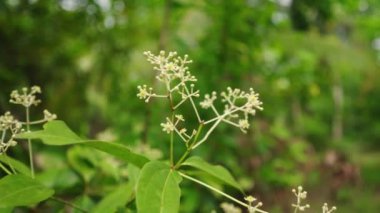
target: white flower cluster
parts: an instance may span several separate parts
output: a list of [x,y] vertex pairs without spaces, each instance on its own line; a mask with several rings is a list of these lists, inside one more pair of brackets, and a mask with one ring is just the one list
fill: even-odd
[[137,95],[140,99],[143,99],[147,102],[149,102],[150,98],[153,97],[163,98],[171,96],[175,92],[180,95],[182,101],[177,104],[172,108],[176,108],[187,100],[193,97],[199,97],[199,91],[194,91],[194,86],[192,83],[189,87],[188,82],[197,82],[197,79],[189,72],[187,64],[192,63],[192,61],[188,60],[188,56],[186,55],[183,57],[177,56],[177,52],[170,52],[166,55],[165,51],[161,51],[157,56],[152,54],[150,51],[145,51],[144,54],[149,62],[154,65],[154,70],[159,71],[156,77],[159,81],[164,83],[168,94],[158,95],[153,92],[153,88],[149,88],[145,85],[141,86],[137,86],[139,91]]
[[[13,90],[10,95],[10,103],[17,104],[19,104],[27,108],[28,108],[33,105],[36,106],[40,103],[41,103],[41,100],[37,99],[37,94],[41,94],[41,88],[38,86],[32,86],[30,89],[25,87],[21,89],[21,93],[17,90]],[[56,114],[54,114],[45,109],[43,112],[44,116],[44,118],[40,120],[36,121],[29,122],[29,124],[35,124],[42,123],[44,122],[53,120],[57,118]],[[26,122],[22,122],[22,124],[27,124]]]
[[178,128],[179,123],[185,121],[183,116],[181,115],[175,115],[173,120],[167,117],[165,123],[161,123],[162,130],[167,133],[169,134],[173,132],[176,132],[184,142],[188,145],[188,143],[196,134],[197,133],[196,130],[193,130],[191,134],[189,135],[186,128]]
[[220,119],[224,122],[237,127],[241,129],[241,131],[246,132],[250,125],[248,119],[249,115],[255,115],[257,110],[263,110],[262,103],[259,99],[259,94],[254,92],[254,91],[251,87],[249,92],[245,92],[238,89],[233,89],[228,87],[226,92],[221,92],[222,102],[225,103],[225,106],[223,114],[219,113],[214,105],[214,101],[218,98],[216,92],[212,92],[211,95],[207,94],[205,95],[205,99],[200,103],[201,107],[206,109],[210,108],[213,110],[217,117],[205,123],[210,122]]
[[252,196],[248,196],[248,197],[243,198],[246,199],[244,200],[248,202],[248,212],[250,213],[254,213],[259,210],[257,209],[263,205],[263,203],[262,202],[258,202],[255,206],[252,205],[254,201],[258,200]]
[[309,204],[303,205],[301,205],[302,200],[306,199],[307,195],[307,192],[305,191],[303,191],[303,187],[302,186],[298,186],[297,190],[295,189],[292,190],[297,199],[297,204],[293,204],[291,205],[295,208],[295,212],[297,212],[297,210],[303,211],[307,208],[310,208],[310,206]]
[[[293,194],[296,196],[297,200],[297,204],[292,204],[292,207],[296,208],[294,210],[295,213],[299,210],[300,211],[305,211],[306,208],[310,208],[310,206],[309,204],[303,205],[301,205],[302,200],[306,199],[307,197],[307,192],[305,191],[303,191],[303,187],[302,186],[298,186],[297,190],[295,189],[292,190]],[[325,204],[322,207],[322,213],[331,213],[336,210],[338,209],[334,206],[330,208],[330,210],[327,203],[323,203]]]
[[10,98],[11,96],[10,102],[16,104],[20,104],[26,107],[31,107],[29,106],[33,105],[37,106],[41,101],[37,99],[36,94],[42,93],[41,92],[41,90],[39,86],[34,86],[29,89],[25,87],[21,89],[21,95],[18,90],[13,90],[11,93]]
[[[19,133],[22,129],[22,124],[12,116],[10,112],[6,112],[4,115],[0,116],[0,129],[1,133],[0,146],[0,155],[8,150],[9,147],[15,146],[18,144],[17,143],[14,139],[17,133]],[[8,137],[7,136],[8,131],[10,133]]]
[[325,213],[331,213],[337,209],[334,205],[330,210],[327,203],[324,203],[323,207],[322,208],[322,212]]
[[145,54],[149,62],[154,65],[154,70],[156,70],[160,73],[155,77],[160,81],[165,83],[169,83],[177,79],[182,82],[193,81],[198,81],[188,70],[187,64],[192,63],[192,61],[188,59],[188,54],[183,57],[177,56],[177,52],[170,52],[166,55],[165,51],[160,51],[159,55],[153,55],[149,50],[143,53]]
[[5,153],[9,147],[17,145],[17,143],[14,139],[19,132],[23,131],[22,126],[25,125],[27,130],[29,129],[29,125],[35,124],[39,124],[56,119],[58,117],[52,113],[45,109],[43,112],[44,117],[42,119],[34,121],[29,121],[29,107],[38,105],[41,101],[37,99],[36,95],[41,93],[41,88],[38,86],[34,86],[30,88],[23,87],[20,92],[17,90],[13,90],[10,95],[10,103],[17,104],[24,106],[27,110],[26,111],[26,121],[19,121],[12,116],[10,112],[6,112],[4,115],[0,116],[0,129],[1,133],[0,150],[0,154]]

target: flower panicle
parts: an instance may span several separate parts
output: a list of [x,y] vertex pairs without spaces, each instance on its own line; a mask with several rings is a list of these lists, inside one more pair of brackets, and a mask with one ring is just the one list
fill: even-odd
[[224,110],[221,114],[216,108],[214,104],[215,101],[218,97],[216,92],[212,92],[211,94],[206,94],[204,100],[200,102],[200,106],[205,109],[211,108],[218,117],[224,122],[239,128],[244,133],[246,133],[250,126],[249,119],[249,115],[255,115],[257,110],[263,110],[262,103],[259,99],[259,94],[255,92],[251,87],[248,93],[239,89],[233,89],[229,86],[226,91],[220,93],[221,101],[224,105]]
[[[206,94],[203,100],[199,102],[199,105],[195,103],[194,99],[200,97],[200,92],[196,89],[194,83],[198,79],[190,73],[188,66],[192,62],[187,55],[182,56],[178,56],[177,52],[169,52],[161,51],[156,55],[149,51],[143,52],[149,62],[154,66],[153,69],[157,71],[156,79],[164,84],[166,90],[166,94],[158,94],[154,92],[154,89],[145,85],[140,85],[136,88],[138,89],[137,97],[147,102],[154,98],[167,98],[170,102],[170,107],[173,112],[186,101],[190,102],[198,121],[201,126],[214,123],[199,140],[192,143],[192,149],[194,149],[205,141],[218,124],[223,122],[239,128],[242,132],[246,133],[250,126],[249,117],[255,115],[257,110],[263,110],[262,103],[259,98],[259,94],[255,92],[252,88],[246,92],[239,89],[233,89],[228,86],[227,90],[218,94],[215,91],[210,94]],[[167,118],[165,123],[160,123],[164,132],[169,133],[175,132],[186,142],[195,135],[194,132],[188,135],[185,129],[177,129],[177,123]],[[215,117],[208,120],[203,120],[198,111],[198,106],[204,109],[210,109],[214,112]],[[219,98],[224,105],[224,110],[218,110],[214,103]]]
[[32,86],[31,88],[23,87],[20,91],[16,90],[13,90],[10,95],[10,103],[23,105],[25,107],[29,107],[33,105],[36,106],[41,103],[41,99],[40,101],[37,97],[37,94],[41,94],[41,88],[38,86]]
[[294,207],[296,212],[297,210],[304,211],[308,208],[310,208],[310,206],[309,204],[301,205],[303,199],[304,201],[307,197],[307,191],[304,191],[302,186],[298,186],[297,189],[292,189],[293,194],[295,195],[297,199],[297,203],[296,204],[292,204],[292,207]]
[[[5,114],[0,116],[0,129],[1,133],[0,150],[0,154],[5,153],[9,147],[17,145],[17,143],[15,140],[16,135],[25,130],[22,128],[25,124],[28,130],[28,125],[35,124],[39,124],[47,122],[56,119],[57,115],[52,113],[45,109],[43,112],[43,118],[35,121],[29,121],[28,116],[29,111],[27,109],[26,116],[27,117],[26,121],[20,121],[15,118],[8,110]],[[10,95],[10,103],[22,105],[26,108],[33,106],[37,106],[42,101],[37,98],[37,94],[41,94],[42,92],[40,86],[33,86],[29,88],[25,87],[20,90],[13,90]]]
[[[17,145],[17,141],[14,140],[16,136],[19,132],[23,131],[21,122],[20,122],[16,119],[14,117],[8,110],[4,115],[0,116],[0,129],[1,133],[0,144],[0,155],[4,153],[8,150],[9,147],[12,147]],[[7,132],[9,132],[9,136],[7,138]]]

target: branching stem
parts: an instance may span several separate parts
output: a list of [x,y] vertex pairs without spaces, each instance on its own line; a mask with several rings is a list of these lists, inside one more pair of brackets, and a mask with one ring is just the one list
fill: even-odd
[[[189,176],[181,172],[179,172],[180,175],[185,178],[192,181],[197,183],[215,192],[220,194],[234,202],[238,204],[247,208],[249,208],[251,207],[247,204],[243,202],[242,202],[235,198],[221,191],[220,190],[213,187],[199,180]],[[254,209],[258,212],[263,213],[269,213],[265,211],[260,209]]]
[[193,145],[195,144],[201,132],[204,125],[202,121],[199,126],[196,134],[192,142],[191,143],[188,147],[185,153],[181,156],[180,160],[176,163],[174,168],[177,169],[178,169],[186,158],[190,153],[192,150]]
[[189,96],[190,101],[195,113],[199,123],[203,122],[202,121],[198,112],[198,110],[192,98],[192,96],[191,96],[189,91],[186,85],[184,87],[186,92]]

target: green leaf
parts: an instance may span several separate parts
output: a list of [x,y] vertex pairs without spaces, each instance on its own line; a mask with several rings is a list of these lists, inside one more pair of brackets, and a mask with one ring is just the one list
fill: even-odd
[[0,212],[3,213],[12,213],[13,211],[13,207],[8,207],[6,208],[0,208]]
[[167,164],[157,161],[151,161],[144,166],[141,171],[139,179],[137,185],[137,191],[136,198],[137,208],[139,213],[177,213],[179,209],[181,192],[179,184],[182,180],[182,178],[177,171],[171,169]]
[[20,133],[22,134],[17,135],[17,138],[32,139],[42,139],[45,144],[52,145],[68,145],[77,143],[79,141],[83,141],[80,137],[73,132],[63,121],[55,120],[47,123],[43,126],[44,130],[39,130],[39,131]]
[[44,130],[34,131],[35,132],[24,133],[17,135],[17,138],[28,139],[41,139],[45,144],[50,145],[82,145],[91,147],[107,153],[112,155],[117,158],[126,162],[134,164],[140,168],[149,161],[146,157],[132,152],[126,147],[120,144],[95,140],[86,140],[82,139],[78,136],[62,121],[55,120],[57,121],[51,121],[44,125]]
[[88,147],[78,146],[74,146],[67,150],[67,159],[69,163],[69,164],[76,172],[82,176],[86,184],[88,184],[93,177],[95,176],[98,171],[97,164],[99,164],[101,160],[98,156],[100,153],[93,149]]
[[[75,199],[73,203],[82,209],[86,211],[84,212],[91,212],[91,209],[95,206],[95,202],[91,199],[89,195],[81,195]],[[72,213],[83,213],[83,211],[81,211],[75,208],[73,208],[72,211]]]
[[130,181],[126,184],[119,185],[116,190],[111,193],[102,199],[92,210],[93,213],[114,212],[116,212],[118,208],[123,207],[130,201],[133,195],[135,185],[136,184]]
[[21,206],[25,206],[38,203],[50,197],[54,194],[54,190],[48,188],[41,184],[37,181],[25,175],[18,174],[16,175],[9,175],[1,179],[0,180],[0,208],[9,207]]
[[10,163],[15,170],[25,175],[30,176],[31,172],[29,168],[26,165],[19,161],[15,159],[5,155],[0,155],[0,161],[8,165]]
[[194,156],[189,158],[184,162],[181,164],[184,166],[189,166],[200,170],[214,177],[218,180],[241,191],[243,191],[238,183],[233,177],[228,170],[223,167],[219,165],[212,165],[205,161],[201,158],[197,156]]

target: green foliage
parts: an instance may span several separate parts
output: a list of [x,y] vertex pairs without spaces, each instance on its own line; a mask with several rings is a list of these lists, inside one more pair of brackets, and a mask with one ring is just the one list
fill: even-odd
[[82,145],[94,148],[108,153],[120,159],[133,164],[141,168],[149,160],[143,156],[134,153],[124,146],[119,144],[95,140],[86,140],[82,139],[70,130],[64,122],[60,121],[53,121],[44,125],[44,130],[36,131],[29,133],[23,133],[18,135],[17,138],[40,139],[46,144],[49,145],[63,146],[61,145]]
[[42,184],[35,180],[29,177],[24,175],[19,174],[17,175],[9,175],[0,179],[0,192],[1,190],[0,199],[0,208],[8,207],[25,206],[36,204],[51,197],[54,193],[54,190],[46,187]]
[[170,213],[174,213],[178,212],[180,204],[180,200],[181,192],[179,185],[182,180],[181,176],[179,175],[177,171],[171,169],[170,166],[164,163],[156,161],[151,161],[144,166],[141,171],[139,179],[137,185],[137,194],[136,198],[137,208],[138,212],[145,213],[162,213],[166,212]]
[[[197,87],[203,92],[222,91],[227,85],[244,89],[254,87],[260,94],[266,108],[254,120],[246,135],[242,135],[225,124],[216,129],[209,144],[194,152],[206,162],[224,165],[242,185],[246,193],[255,192],[271,211],[284,212],[289,205],[277,201],[287,200],[288,196],[284,191],[295,184],[306,184],[311,190],[310,202],[314,206],[323,199],[332,198],[343,212],[357,211],[372,212],[377,210],[378,196],[374,189],[379,187],[378,165],[380,130],[379,42],[380,4],[378,0],[261,1],[225,0],[202,1],[198,0],[132,1],[125,0],[89,1],[65,1],[8,0],[0,2],[0,114],[9,110],[20,122],[26,122],[23,111],[8,106],[10,89],[41,84],[46,90],[42,95],[47,101],[41,104],[42,108],[51,109],[79,135],[78,145],[52,146],[32,141],[34,159],[28,160],[28,149],[22,140],[17,140],[19,146],[9,148],[7,155],[0,155],[1,176],[16,172],[29,176],[34,172],[37,180],[55,190],[58,196],[79,204],[88,211],[119,186],[138,178],[138,169],[132,172],[128,163],[133,161],[143,167],[148,161],[132,154],[137,153],[151,159],[170,159],[168,141],[156,125],[163,121],[168,103],[153,101],[148,108],[136,98],[136,86],[142,84],[157,85],[154,75],[141,53],[147,50],[177,50],[181,53],[187,53],[194,61],[190,68],[198,78]],[[181,212],[202,212],[219,211],[220,197],[215,197],[185,181],[181,186]],[[219,189],[221,182],[195,167],[184,166],[179,169],[188,175],[194,176]],[[46,208],[53,212],[64,211],[62,204],[47,200],[35,209]],[[186,150],[175,142],[173,154],[175,160]],[[185,117],[189,130],[198,126],[197,118]],[[199,112],[202,118],[214,117],[212,110]],[[161,155],[150,158],[149,150],[160,150]],[[35,162],[36,172],[26,167],[30,161]],[[185,106],[179,113],[186,115],[192,108]],[[102,141],[118,141],[109,146],[97,143]],[[91,145],[107,147],[91,148],[86,138],[93,138]],[[132,202],[125,207],[133,212],[136,208]],[[30,114],[32,119],[39,117],[31,107]],[[241,197],[237,191],[225,188],[235,196]],[[337,158],[328,154],[332,151],[336,153]],[[31,125],[32,132],[39,128]],[[21,208],[14,211],[29,211]],[[130,152],[120,145],[126,145]]]
[[21,162],[8,156],[4,155],[0,155],[0,162],[7,164],[9,163],[9,164],[13,166],[14,169],[24,175],[29,176],[31,173],[30,169],[25,165]]
[[187,166],[198,169],[212,176],[222,182],[237,189],[238,190],[243,191],[240,186],[227,169],[223,168],[222,166],[216,165],[212,165],[205,161],[201,158],[196,156],[192,156],[182,163],[183,166]]
[[116,187],[116,189],[103,198],[93,209],[92,212],[96,213],[111,212],[117,212],[118,209],[123,209],[124,207],[133,197],[135,183],[131,181],[126,184],[122,184]]

